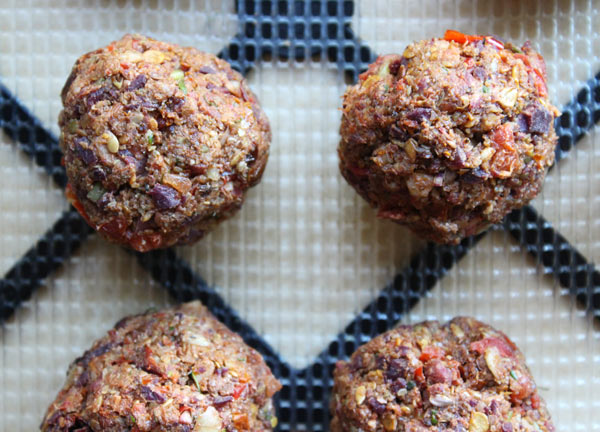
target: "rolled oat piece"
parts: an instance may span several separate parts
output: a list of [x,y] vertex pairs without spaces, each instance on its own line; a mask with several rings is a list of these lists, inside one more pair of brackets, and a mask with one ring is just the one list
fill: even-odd
[[103,431],[107,432],[142,431],[218,432],[229,431],[271,431],[277,423],[271,397],[282,387],[258,352],[246,345],[241,338],[220,322],[199,302],[191,302],[177,307],[125,318],[72,364],[68,372],[66,383],[48,409],[41,426],[43,432],[82,432]]
[[419,432],[444,430],[459,432],[514,432],[518,431],[551,432],[555,430],[544,402],[540,397],[523,355],[511,340],[503,333],[472,318],[458,317],[443,325],[435,321],[424,322],[413,326],[401,326],[377,337],[359,348],[347,362],[338,361],[334,373],[334,385],[331,403],[332,421],[330,431],[335,432],[368,431],[392,431]]
[[360,78],[357,84],[348,88],[344,96],[339,148],[340,171],[352,187],[378,211],[378,216],[406,225],[420,237],[440,243],[457,243],[463,238],[480,232],[492,224],[500,222],[507,213],[526,204],[539,193],[548,168],[552,165],[557,139],[552,121],[560,112],[548,101],[545,61],[527,42],[520,48],[492,37],[470,36],[449,30],[443,39],[424,40],[409,45],[402,54],[390,54],[379,57]]
[[62,91],[63,110],[59,118],[61,133],[60,141],[68,178],[67,195],[89,224],[105,238],[141,252],[196,241],[221,221],[231,216],[241,207],[246,190],[259,182],[267,161],[271,134],[267,118],[243,77],[226,62],[210,54],[137,35],[126,35],[121,39],[78,59]]

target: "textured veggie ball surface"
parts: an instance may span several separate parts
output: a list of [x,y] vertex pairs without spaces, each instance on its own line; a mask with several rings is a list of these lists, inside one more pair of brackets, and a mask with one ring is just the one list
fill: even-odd
[[490,225],[498,222],[509,212],[526,204],[539,193],[548,168],[553,162],[557,139],[552,122],[559,113],[550,103],[547,96],[545,63],[527,42],[521,49],[490,37],[470,36],[448,31],[445,39],[426,40],[409,45],[402,55],[380,56],[344,95],[339,152],[341,173],[362,197],[378,210],[378,216],[404,224],[426,239],[442,243],[457,243],[461,238],[478,233]]
[[501,332],[472,318],[458,317],[443,325],[436,322],[426,322],[411,326],[403,326],[387,332],[358,348],[348,362],[338,362],[334,374],[334,385],[331,403],[332,419],[331,431],[403,431],[410,432],[433,431],[480,432],[555,431],[544,403],[539,396],[522,354],[510,339]]
[[259,354],[215,318],[198,301],[171,309],[125,318],[71,365],[65,385],[49,408],[41,427],[44,432],[57,431],[178,431],[185,432],[270,431],[277,425],[271,398],[281,387]]
[[266,163],[271,135],[268,121],[245,80],[224,61],[213,55],[135,35],[126,35],[122,39],[78,59],[62,91],[63,110],[60,115],[61,143],[69,182],[67,193],[74,205],[94,229],[106,238],[142,251],[195,241],[220,221],[230,216],[241,207],[245,190],[259,182]]

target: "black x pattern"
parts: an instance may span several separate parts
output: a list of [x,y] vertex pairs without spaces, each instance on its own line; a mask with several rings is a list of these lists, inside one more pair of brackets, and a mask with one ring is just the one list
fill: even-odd
[[[303,369],[294,369],[199,276],[171,249],[155,251],[146,254],[134,253],[140,265],[178,301],[201,300],[218,318],[244,337],[246,342],[261,352],[284,386],[276,399],[281,431],[301,430],[326,431],[329,423],[328,404],[332,370],[337,360],[348,356],[361,344],[394,326],[486,233],[463,240],[458,246],[427,245],[317,357],[311,365]],[[269,56],[297,60],[324,55],[355,82],[358,75],[375,57],[370,48],[356,38],[350,26],[355,4],[347,0],[284,0],[237,0],[236,7],[241,30],[219,54],[241,72],[246,73],[260,60]],[[580,306],[595,318],[600,320],[600,275],[594,266],[530,205],[509,214],[502,225],[537,261],[544,273],[553,275],[560,285],[568,289]],[[93,232],[73,208],[65,212],[25,255],[9,270],[0,282],[0,320],[4,321],[43,283],[44,279],[59,268]],[[0,128],[62,188],[67,183],[57,140],[28,109],[19,102],[6,87],[0,84]],[[565,157],[584,134],[600,120],[600,73],[588,81],[555,122],[559,143],[556,154],[558,161]]]

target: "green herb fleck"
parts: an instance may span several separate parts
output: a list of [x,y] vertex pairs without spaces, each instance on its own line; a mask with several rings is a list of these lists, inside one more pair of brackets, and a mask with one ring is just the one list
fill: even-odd
[[378,76],[382,76],[382,77],[389,74],[389,62],[387,62],[383,64],[383,65],[377,73]]
[[75,133],[78,127],[78,121],[73,119],[68,122],[68,131],[71,133]]
[[514,414],[512,410],[511,410],[508,412],[507,419],[508,420],[510,421],[512,418]]
[[239,356],[238,361],[245,363],[246,362],[246,358],[244,357],[240,357]]
[[510,46],[512,47],[510,47],[513,52],[516,53],[522,54],[524,52],[516,46],[512,45]]
[[415,388],[416,385],[414,381],[408,381],[406,387],[407,390],[409,391]]
[[169,329],[169,331],[174,331],[175,330],[175,326],[170,326]]
[[190,378],[194,381],[194,382],[196,386],[198,391],[201,392],[201,391],[198,380],[193,370],[189,373]]
[[136,423],[136,419],[131,413],[130,415],[130,419],[131,423],[135,424]]
[[514,370],[511,370],[510,373],[510,375],[513,379],[518,380],[518,378]]
[[181,91],[185,94],[187,94],[187,88],[185,82],[185,81],[182,77],[182,79],[178,81],[178,86]]
[[178,69],[175,69],[170,75],[170,77],[176,81],[179,81],[183,79],[184,77],[184,73],[182,70]]
[[266,419],[264,420],[269,421],[273,418],[273,414],[269,408],[264,408],[260,410],[259,415],[262,419]]
[[[218,106],[216,102],[213,101],[206,98],[206,96],[202,97],[207,105],[216,107]],[[234,120],[234,123],[239,123],[239,121],[241,120],[238,119]]]
[[96,202],[102,197],[105,192],[105,191],[100,183],[95,183],[92,188],[87,194],[87,198],[92,201]]
[[436,410],[432,410],[431,413],[431,424],[434,426],[438,425],[437,411]]
[[154,135],[152,131],[150,130],[149,129],[146,133],[146,138],[148,145],[153,145],[154,141]]
[[175,69],[170,75],[171,78],[176,81],[180,90],[185,94],[187,94],[187,88],[185,82],[184,76],[184,72],[179,69]]
[[447,67],[443,66],[441,66],[442,70],[444,70],[444,72],[449,73],[449,69]]
[[385,92],[387,93],[389,90],[389,85],[387,84],[385,84],[384,87]]
[[489,89],[487,86],[483,85],[482,88],[482,92],[485,93],[489,93],[490,90]]

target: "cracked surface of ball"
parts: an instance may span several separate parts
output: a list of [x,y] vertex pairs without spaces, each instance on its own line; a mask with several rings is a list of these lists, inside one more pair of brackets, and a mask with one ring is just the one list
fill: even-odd
[[200,238],[219,222],[231,216],[242,206],[245,190],[259,182],[267,161],[271,134],[267,118],[243,77],[222,60],[210,54],[136,35],[126,35],[121,39],[78,59],[62,91],[63,110],[58,118],[61,131],[60,143],[68,177],[67,195],[89,224],[105,238],[140,251],[144,251],[192,242]]
[[522,353],[505,334],[472,318],[458,317],[443,325],[434,321],[396,328],[381,335],[357,349],[348,362],[338,362],[334,374],[334,385],[331,402],[332,421],[330,430],[334,432],[367,431],[385,431],[422,432],[443,430],[461,432],[496,432],[537,431],[550,432],[555,430],[544,402],[539,395]]
[[512,210],[523,206],[538,194],[549,166],[553,163],[557,137],[552,123],[559,111],[548,101],[545,64],[541,56],[527,43],[521,48],[486,37],[477,36],[472,40],[459,43],[454,40],[434,39],[417,42],[408,46],[402,55],[392,54],[379,57],[344,95],[339,151],[341,173],[364,199],[377,209],[379,216],[406,225],[423,238],[441,243],[457,243],[463,238],[477,233],[500,220]]
[[271,398],[281,387],[258,352],[246,345],[241,338],[212,316],[200,302],[192,302],[173,308],[125,318],[71,365],[65,385],[49,408],[40,428],[43,432],[75,431],[80,432],[103,431],[115,432],[136,431],[221,432],[226,431],[271,431],[277,423]]

